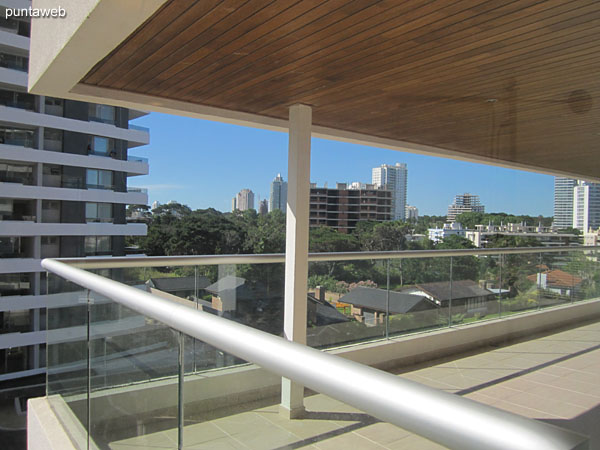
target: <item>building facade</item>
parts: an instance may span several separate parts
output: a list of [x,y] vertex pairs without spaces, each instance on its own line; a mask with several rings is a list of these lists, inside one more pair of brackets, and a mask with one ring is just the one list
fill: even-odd
[[146,224],[126,222],[126,204],[147,205],[147,192],[142,189],[128,187],[128,177],[148,174],[147,160],[129,155],[128,149],[149,143],[149,130],[129,128],[129,120],[147,114],[139,111],[27,94],[27,80],[30,24],[28,18],[4,18],[3,11],[0,23],[0,168],[0,334],[0,381],[41,374],[45,371],[46,309],[59,306],[60,299],[51,299],[47,294],[46,273],[41,270],[40,259],[51,257],[80,257],[102,255],[125,255],[125,236],[146,234]]
[[255,195],[251,190],[246,188],[241,190],[232,201],[232,211],[238,210],[243,211],[251,209],[254,209],[254,199]]
[[405,209],[407,202],[407,165],[402,163],[396,163],[394,166],[384,164],[378,167],[372,169],[372,183],[375,187],[387,189],[393,193],[392,198],[392,220],[406,220]]
[[279,173],[272,182],[271,184],[269,204],[269,211],[273,211],[277,209],[286,212],[287,194],[287,182],[285,182]]
[[468,212],[479,212],[483,213],[485,211],[485,207],[480,202],[479,195],[466,193],[456,195],[453,204],[449,205],[447,215],[447,222],[452,223],[456,221],[457,216],[463,213]]
[[456,235],[464,238],[467,231],[460,223],[455,222],[444,224],[442,228],[428,228],[428,237],[432,242],[438,243],[442,241],[449,236]]
[[406,205],[405,212],[405,220],[408,221],[414,221],[418,220],[419,215],[417,206]]
[[268,204],[269,204],[267,199],[264,199],[259,202],[259,209],[258,211],[259,215],[263,216],[267,215],[268,211],[269,211]]
[[564,177],[555,177],[554,182],[554,220],[553,224],[555,228],[561,229],[573,227],[573,199],[574,189],[577,184],[577,180]]
[[391,220],[391,212],[393,200],[393,192],[385,189],[379,189],[372,185],[366,185],[366,189],[348,189],[347,183],[337,183],[336,188],[318,187],[313,182],[310,192],[310,227],[327,226],[345,233],[352,232],[355,228],[357,223],[362,220],[379,221],[386,221]]
[[573,222],[573,228],[586,232],[592,229],[596,229],[600,227],[600,183],[591,183],[584,181],[578,181],[576,186],[573,189],[573,208],[572,212]]
[[510,223],[501,225],[476,225],[475,230],[470,230],[466,231],[465,237],[471,241],[475,247],[482,248],[487,247],[489,238],[497,236],[503,236],[527,238],[535,239],[539,242],[539,246],[547,247],[566,246],[579,243],[579,238],[576,234],[558,233],[556,227],[528,226],[523,224]]

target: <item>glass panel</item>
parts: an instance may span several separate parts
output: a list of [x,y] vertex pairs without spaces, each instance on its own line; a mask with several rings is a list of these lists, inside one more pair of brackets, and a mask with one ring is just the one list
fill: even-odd
[[105,222],[112,218],[113,216],[113,205],[109,203],[101,203],[99,204],[98,205],[98,217],[101,221]]
[[86,174],[87,175],[86,180],[88,186],[96,186],[99,184],[98,177],[98,170],[94,169],[87,169]]
[[92,293],[90,332],[90,442],[101,448],[113,448],[133,442],[147,448],[158,446],[175,449],[176,444],[157,440],[163,436],[159,432],[177,428],[178,333],[161,323],[120,305],[96,293]]
[[501,264],[499,255],[485,256],[468,256],[452,257],[452,264],[453,282],[452,287],[454,300],[452,312],[453,324],[461,323],[465,324],[484,319],[491,319],[500,317],[499,299],[503,292],[500,288],[501,282]]
[[88,364],[87,343],[88,331],[87,320],[88,316],[87,307],[88,296],[87,291],[50,273],[47,279],[49,296],[48,300],[47,319],[47,393],[48,399],[54,410],[64,423],[73,423],[70,434],[80,448],[86,448],[87,444],[88,394]]
[[35,140],[36,132],[32,130],[20,129],[4,127],[0,127],[0,144],[3,144],[21,146],[31,148],[35,148],[36,144]]
[[29,58],[24,56],[19,56],[2,52],[0,52],[0,67],[2,67],[20,71],[27,72],[28,68]]
[[387,274],[387,260],[363,260],[361,261],[347,261],[313,262],[309,263],[309,278],[308,283],[309,293],[307,302],[307,345],[319,348],[338,346],[375,338],[382,338],[386,336]]
[[537,309],[539,304],[539,295],[538,284],[543,268],[539,253],[528,253],[526,254],[507,254],[503,256],[502,271],[502,283],[501,288],[503,293],[502,308],[502,315],[510,314],[527,310]]
[[[423,331],[445,326],[450,323],[450,310],[452,309],[452,324],[459,323],[464,319],[463,307],[465,300],[454,284],[450,282],[451,278],[450,258],[446,257],[398,260],[391,260],[390,265],[390,281],[391,297],[395,297],[396,310],[390,310],[390,336],[411,332]],[[458,270],[453,281],[470,286],[474,284],[463,271]]]
[[89,120],[94,121],[112,124],[116,123],[115,122],[115,108],[112,106],[105,105],[89,104]]
[[94,154],[101,155],[107,155],[109,152],[109,139],[107,138],[102,137],[94,136],[92,142],[92,149]]
[[107,188],[108,189],[112,187],[112,183],[113,175],[111,171],[107,171],[101,170],[100,169],[98,179],[99,183],[103,188]]
[[0,105],[11,107],[24,109],[33,111],[35,108],[35,96],[26,93],[13,91],[7,91],[0,88]]
[[58,116],[63,116],[63,107],[64,103],[62,99],[55,98],[49,97],[45,97],[45,113],[48,114]]

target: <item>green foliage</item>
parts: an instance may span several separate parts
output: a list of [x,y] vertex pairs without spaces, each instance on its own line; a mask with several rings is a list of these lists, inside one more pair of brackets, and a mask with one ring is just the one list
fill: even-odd
[[160,205],[156,208],[151,211],[154,216],[166,215],[170,215],[178,217],[185,216],[191,214],[192,210],[187,205],[183,205],[177,202],[170,202],[164,205]]
[[488,248],[503,248],[526,247],[538,247],[541,245],[539,240],[533,237],[521,236],[517,236],[503,235],[497,234],[499,235],[495,235],[487,237],[488,242],[486,246]]
[[504,213],[490,213],[466,212],[457,216],[456,221],[462,224],[465,228],[474,229],[476,225],[480,224],[485,225],[491,224],[496,225],[511,223],[524,223],[529,226],[536,226],[541,223],[544,226],[552,226],[553,217],[534,216],[522,215],[515,215]]
[[475,247],[471,241],[461,236],[455,235],[450,235],[444,239],[435,246],[436,249],[470,249]]

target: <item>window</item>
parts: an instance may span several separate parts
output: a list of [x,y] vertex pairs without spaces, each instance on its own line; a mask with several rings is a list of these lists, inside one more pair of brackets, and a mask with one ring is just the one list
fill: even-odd
[[112,171],[103,170],[95,169],[87,169],[87,187],[94,189],[113,189],[113,175]]
[[6,163],[0,162],[0,182],[18,183],[19,184],[31,185],[33,182],[33,170],[32,166],[22,165],[23,164]]
[[102,255],[106,255],[111,253],[112,247],[112,241],[111,236],[85,236],[85,256]]
[[1,67],[27,72],[28,68],[29,58],[24,56],[21,56],[0,52],[0,67]]
[[35,110],[35,96],[23,92],[7,91],[0,88],[0,104],[5,106],[24,109],[29,110]]
[[44,113],[57,116],[63,116],[63,100],[61,99],[50,97],[45,97],[45,108]]
[[86,205],[86,222],[113,222],[113,205],[110,203],[99,203],[88,202]]
[[89,153],[91,154],[103,156],[115,156],[114,145],[114,140],[105,137],[93,136],[89,147]]
[[105,105],[89,104],[89,120],[94,121],[112,124],[116,123],[115,122],[115,108],[112,106]]
[[4,127],[0,129],[0,144],[4,144],[20,146],[35,148],[34,139],[36,133],[32,130],[9,128]]
[[58,245],[59,241],[57,240],[59,239],[58,236],[42,236],[41,239],[41,245]]
[[44,128],[44,149],[52,151],[62,151],[63,132],[64,131],[50,128]]

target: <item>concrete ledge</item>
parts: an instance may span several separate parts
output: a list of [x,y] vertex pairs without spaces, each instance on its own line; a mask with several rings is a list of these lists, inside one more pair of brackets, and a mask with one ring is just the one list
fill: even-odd
[[28,400],[27,421],[27,445],[30,450],[51,450],[78,449],[70,438],[67,432],[68,425],[59,420],[55,412],[50,405],[49,399],[45,397]]

